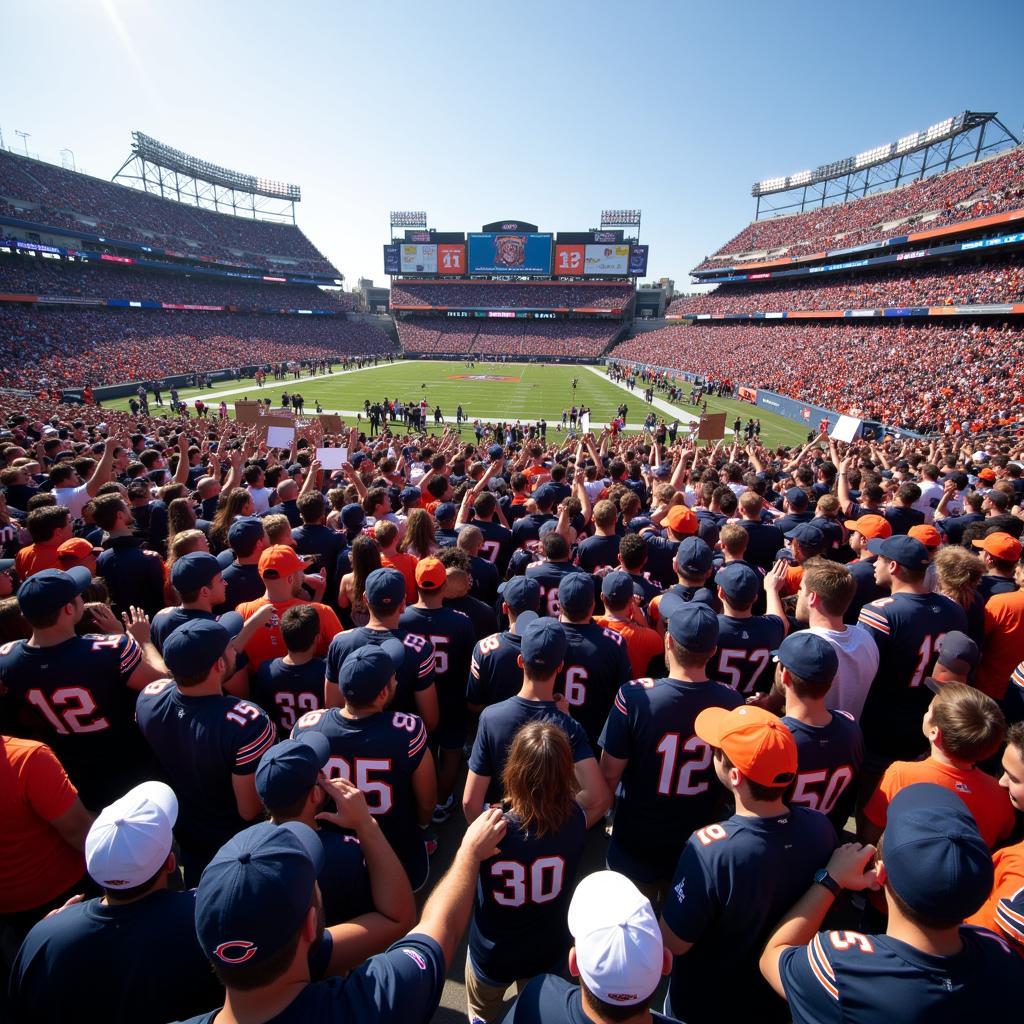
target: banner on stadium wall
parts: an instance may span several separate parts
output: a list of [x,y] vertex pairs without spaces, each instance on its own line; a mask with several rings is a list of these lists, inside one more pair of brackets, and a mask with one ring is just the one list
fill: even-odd
[[757,404],[757,390],[744,386],[740,386],[737,391],[737,395],[740,400],[748,402],[755,405]]
[[584,260],[584,274],[589,275],[605,275],[626,276],[629,266],[630,248],[628,244],[597,245],[585,245]]
[[401,259],[400,246],[396,244],[386,244],[383,246],[384,254],[384,272],[388,275],[395,275],[401,273]]
[[635,244],[630,247],[629,268],[629,276],[640,277],[646,277],[648,265],[649,246],[645,244]]
[[551,270],[552,248],[553,235],[549,233],[536,233],[521,231],[470,233],[469,238],[469,273],[550,275]]

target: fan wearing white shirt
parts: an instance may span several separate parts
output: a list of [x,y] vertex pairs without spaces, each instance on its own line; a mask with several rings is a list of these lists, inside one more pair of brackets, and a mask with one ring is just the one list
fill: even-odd
[[121,443],[118,438],[111,436],[105,442],[103,455],[88,480],[84,484],[73,464],[63,463],[56,466],[51,470],[50,479],[58,504],[67,507],[70,511],[72,519],[81,519],[84,507],[98,492],[101,486],[110,479],[115,450],[119,448]]

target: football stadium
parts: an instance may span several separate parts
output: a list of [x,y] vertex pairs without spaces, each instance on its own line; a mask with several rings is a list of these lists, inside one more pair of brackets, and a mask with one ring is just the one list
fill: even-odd
[[[729,1021],[941,1024],[1012,1006],[1024,973],[1024,133],[999,110],[936,111],[922,94],[920,127],[884,142],[853,127],[837,152],[823,144],[811,168],[754,181],[745,226],[703,194],[716,233],[704,255],[655,280],[660,240],[682,229],[678,210],[610,206],[582,212],[561,178],[556,206],[532,213],[527,190],[490,188],[486,208],[426,193],[410,180],[360,240],[379,262],[352,269],[318,215],[337,168],[314,166],[296,183],[252,173],[242,132],[217,151],[239,153],[236,171],[183,133],[164,141],[159,103],[148,134],[128,121],[101,174],[41,158],[0,132],[0,933],[3,1021],[270,1024],[341,1020],[489,1024],[700,1024]],[[415,154],[416,102],[393,92],[386,117],[405,156]],[[586,145],[609,161],[611,128],[593,89]],[[653,139],[639,131],[615,151],[639,183]],[[360,173],[386,175],[383,135],[359,140]],[[749,180],[767,171],[754,145],[729,151]],[[355,224],[360,195],[343,196]]]

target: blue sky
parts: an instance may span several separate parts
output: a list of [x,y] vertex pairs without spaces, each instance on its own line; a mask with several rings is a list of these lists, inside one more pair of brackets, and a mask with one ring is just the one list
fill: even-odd
[[439,230],[477,230],[484,222],[512,216],[532,221],[545,230],[582,230],[596,226],[602,207],[641,207],[643,240],[651,244],[650,275],[688,283],[687,271],[753,218],[752,181],[813,167],[882,144],[966,109],[995,110],[1019,137],[1024,116],[1021,62],[1012,44],[1024,32],[1024,3],[1008,0],[803,3],[582,2],[319,2],[100,0],[0,0],[6,68],[0,127],[8,147],[23,150],[15,129],[29,131],[28,151],[59,164],[62,147],[73,149],[79,167],[109,179],[128,153],[133,128],[232,169],[302,185],[299,224],[353,283],[361,275],[383,280],[381,246],[388,238],[390,209],[424,209]]

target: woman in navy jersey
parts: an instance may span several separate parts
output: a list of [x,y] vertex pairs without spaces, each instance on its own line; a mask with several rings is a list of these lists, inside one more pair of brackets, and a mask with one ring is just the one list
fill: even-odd
[[586,836],[586,816],[575,800],[576,787],[572,750],[567,736],[556,724],[537,720],[523,726],[513,740],[503,774],[503,807],[508,830],[496,855],[481,864],[465,972],[469,1021],[494,1021],[501,1016],[504,992],[515,981],[519,990],[536,974],[563,968],[571,940],[566,923],[567,907]]

